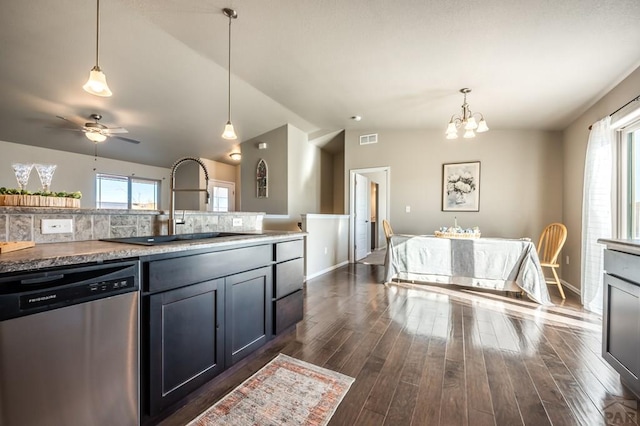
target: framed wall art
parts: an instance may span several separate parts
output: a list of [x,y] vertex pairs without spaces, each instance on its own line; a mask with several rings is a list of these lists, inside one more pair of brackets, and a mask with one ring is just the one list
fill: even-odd
[[480,161],[475,162],[459,163],[443,163],[442,211],[462,211],[479,212],[480,186]]

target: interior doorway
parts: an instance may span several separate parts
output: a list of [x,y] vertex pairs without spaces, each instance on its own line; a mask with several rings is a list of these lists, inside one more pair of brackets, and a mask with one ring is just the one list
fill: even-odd
[[[382,220],[389,220],[390,202],[390,166],[350,170],[349,199],[350,224],[349,239],[349,262],[353,263],[371,253],[371,247],[380,248],[386,246],[386,239],[381,228]],[[376,185],[375,206],[372,206],[373,191],[372,184]],[[375,214],[375,225],[371,224]],[[359,184],[361,189],[357,190]]]

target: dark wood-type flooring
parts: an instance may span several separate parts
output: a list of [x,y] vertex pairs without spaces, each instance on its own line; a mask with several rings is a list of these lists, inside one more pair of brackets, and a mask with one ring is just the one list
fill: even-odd
[[555,307],[543,308],[528,300],[487,292],[475,292],[438,286],[381,284],[384,267],[376,265],[352,264],[309,281],[306,285],[305,318],[296,328],[203,387],[189,398],[185,405],[160,424],[165,426],[186,424],[263,366],[280,352],[348,375],[356,379],[331,420],[330,425],[574,425],[606,425],[608,416],[620,413],[619,404],[633,407],[637,400],[620,384],[618,375],[601,357],[601,319],[581,309],[578,296],[565,290],[568,299],[562,304],[557,288],[549,287]]

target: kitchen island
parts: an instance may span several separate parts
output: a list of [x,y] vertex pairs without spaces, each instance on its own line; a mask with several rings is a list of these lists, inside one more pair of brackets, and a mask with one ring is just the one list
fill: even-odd
[[305,232],[266,231],[192,240],[184,240],[148,246],[102,241],[84,241],[64,243],[38,244],[33,248],[0,254],[0,277],[25,276],[33,272],[54,272],[61,267],[84,265],[106,265],[124,260],[140,263],[140,409],[142,424],[154,424],[173,411],[178,403],[190,393],[296,324],[303,317],[304,247]]

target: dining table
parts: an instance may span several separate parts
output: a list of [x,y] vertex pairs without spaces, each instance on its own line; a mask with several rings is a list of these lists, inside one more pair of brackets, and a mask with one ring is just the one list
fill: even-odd
[[495,238],[443,238],[430,235],[412,235],[394,234],[389,238],[385,262],[385,282],[391,282],[395,279],[423,283],[449,284],[480,289],[513,292],[523,292],[532,300],[542,305],[550,305],[551,303],[545,279],[535,246],[528,238],[517,239]]

